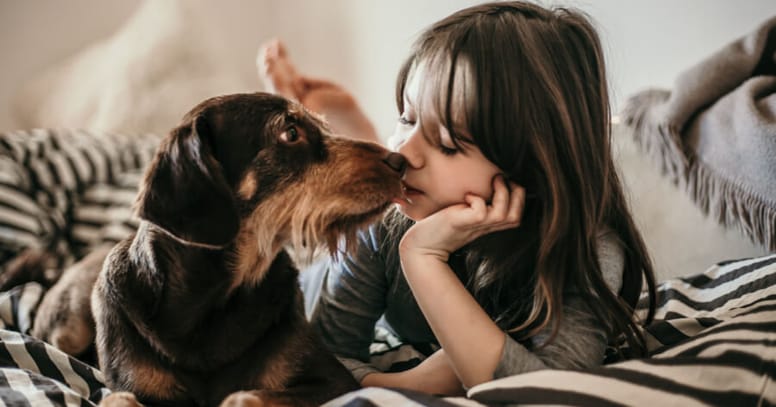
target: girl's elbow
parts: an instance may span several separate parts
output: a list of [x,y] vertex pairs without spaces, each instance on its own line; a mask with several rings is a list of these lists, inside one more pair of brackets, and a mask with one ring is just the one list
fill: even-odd
[[467,390],[471,388],[480,384],[494,380],[494,371],[484,371],[480,372],[475,372],[471,374],[466,377],[461,377],[461,382],[465,388]]

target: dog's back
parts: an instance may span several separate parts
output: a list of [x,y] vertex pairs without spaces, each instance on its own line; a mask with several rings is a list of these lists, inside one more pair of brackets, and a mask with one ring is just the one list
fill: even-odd
[[130,391],[145,403],[215,405],[234,392],[248,391],[248,399],[268,405],[317,405],[358,386],[348,371],[322,346],[306,322],[296,269],[282,246],[290,243],[301,249],[325,244],[335,251],[339,236],[353,234],[357,228],[375,219],[399,194],[404,159],[374,144],[331,138],[322,122],[293,103],[264,93],[211,99],[194,109],[163,143],[147,173],[138,198],[138,213],[143,221],[135,235],[117,245],[108,256],[92,294],[92,307],[97,325],[97,348],[101,368],[111,389]]

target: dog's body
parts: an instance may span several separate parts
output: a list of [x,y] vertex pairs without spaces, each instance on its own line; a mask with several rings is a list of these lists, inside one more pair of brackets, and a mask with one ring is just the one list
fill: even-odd
[[[226,405],[317,405],[358,386],[348,371],[323,347],[306,322],[295,266],[283,248],[286,244],[307,248],[323,244],[334,250],[341,235],[352,236],[356,229],[375,219],[401,192],[400,180],[404,164],[403,158],[374,144],[329,137],[324,123],[294,103],[264,93],[213,98],[193,109],[161,145],[139,192],[137,210],[142,222],[135,235],[111,249],[92,293],[92,309],[96,323],[98,358],[110,388],[131,392],[143,403],[182,405],[217,405],[227,398]],[[123,404],[127,398],[108,398],[104,404]]]

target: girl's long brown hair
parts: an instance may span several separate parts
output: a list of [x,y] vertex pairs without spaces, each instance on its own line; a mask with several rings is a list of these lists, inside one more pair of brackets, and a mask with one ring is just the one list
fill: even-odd
[[[418,66],[423,65],[427,80],[422,95],[433,95],[432,106],[457,143],[468,142],[454,130],[452,110],[454,89],[462,89],[463,119],[475,145],[513,181],[527,189],[528,198],[520,228],[483,236],[451,257],[451,264],[481,305],[502,329],[523,342],[550,324],[553,333],[545,344],[554,338],[563,317],[563,294],[572,288],[583,297],[594,316],[607,328],[610,340],[624,337],[636,354],[644,354],[646,345],[638,323],[653,320],[656,294],[653,268],[643,241],[631,217],[610,152],[610,110],[601,44],[597,34],[585,14],[565,9],[549,10],[527,2],[502,2],[479,5],[455,13],[432,26],[420,36],[398,76],[396,98],[399,110],[403,113],[405,84]],[[618,295],[611,292],[603,278],[598,259],[599,233],[610,229],[623,248],[625,261],[622,287]],[[649,303],[646,319],[640,322],[633,312],[646,280]],[[409,225],[394,215],[388,218],[396,239]],[[455,80],[473,81],[458,87]]]

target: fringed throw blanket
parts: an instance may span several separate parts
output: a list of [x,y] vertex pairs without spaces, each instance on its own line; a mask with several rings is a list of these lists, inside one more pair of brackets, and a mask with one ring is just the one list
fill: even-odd
[[687,191],[703,211],[727,226],[738,225],[746,235],[772,250],[776,250],[776,16],[764,23],[751,33],[731,43],[679,75],[672,91],[650,89],[637,94],[629,99],[622,113],[624,120],[641,146],[660,161],[663,170],[674,182]]

